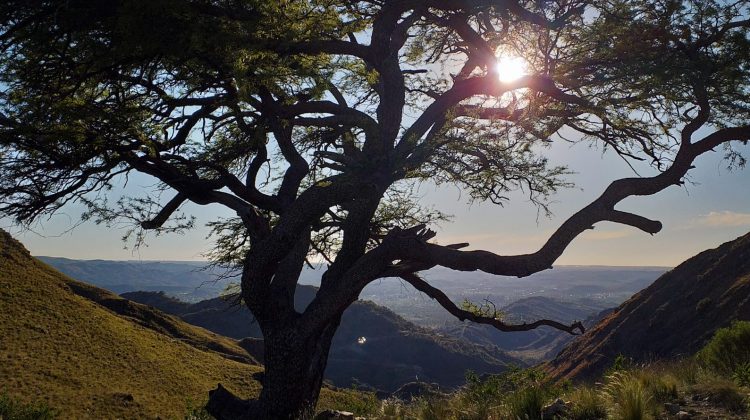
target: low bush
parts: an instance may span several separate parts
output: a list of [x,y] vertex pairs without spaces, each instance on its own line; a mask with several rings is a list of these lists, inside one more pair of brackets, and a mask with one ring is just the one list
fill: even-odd
[[743,365],[750,362],[750,322],[746,321],[735,321],[730,327],[719,329],[710,341],[697,355],[698,360],[706,366],[726,376],[730,376],[734,373]]
[[0,394],[0,419],[5,420],[50,420],[57,417],[56,411],[52,409],[44,403],[28,404],[24,404],[17,401],[4,394]]

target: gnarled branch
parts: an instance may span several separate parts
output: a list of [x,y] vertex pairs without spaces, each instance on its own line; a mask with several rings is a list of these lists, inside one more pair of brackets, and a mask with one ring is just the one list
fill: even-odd
[[576,321],[569,325],[564,324],[553,320],[543,319],[529,323],[511,324],[505,322],[498,318],[480,315],[460,308],[443,292],[439,289],[432,286],[424,280],[414,273],[403,273],[398,276],[406,281],[416,289],[435,300],[445,309],[457,318],[462,321],[468,320],[480,324],[490,325],[495,328],[501,331],[508,332],[529,331],[537,328],[541,326],[547,326],[576,335],[584,333],[585,329],[583,325],[580,321]]

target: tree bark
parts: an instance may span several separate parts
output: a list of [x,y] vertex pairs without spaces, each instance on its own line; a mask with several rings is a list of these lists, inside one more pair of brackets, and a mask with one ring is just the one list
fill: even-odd
[[256,419],[277,419],[282,420],[301,419],[306,420],[314,417],[332,339],[340,320],[340,316],[327,325],[322,332],[303,331],[297,323],[285,326],[273,325],[261,326],[264,334],[265,370],[263,377],[263,387],[258,399],[248,401],[237,398],[220,385],[216,390],[211,391],[206,409],[219,420]]

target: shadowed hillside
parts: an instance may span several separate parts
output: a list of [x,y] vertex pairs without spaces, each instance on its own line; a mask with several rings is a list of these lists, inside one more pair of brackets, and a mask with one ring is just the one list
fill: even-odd
[[[441,331],[449,335],[461,338],[476,343],[497,346],[515,356],[532,363],[548,359],[555,356],[557,352],[574,337],[566,332],[544,326],[530,331],[509,333],[500,331],[490,326],[470,323],[462,323],[454,322],[442,327]],[[565,323],[570,323],[577,320],[583,321],[586,326],[593,326],[594,319],[598,320],[597,315],[606,308],[603,301],[580,299],[575,302],[564,302],[542,296],[534,296],[519,300],[500,309],[506,320],[518,323],[523,322],[532,322],[538,319],[552,319]]]
[[636,361],[648,361],[693,354],[707,342],[717,329],[728,325],[735,319],[750,320],[750,233],[735,240],[696,255],[662,276],[650,286],[632,297],[585,334],[577,339],[561,352],[548,366],[555,377],[589,379],[601,374],[611,364],[617,355],[621,354]]
[[[470,369],[480,372],[497,373],[505,370],[508,364],[523,364],[492,345],[479,345],[443,336],[432,331],[412,324],[388,309],[368,301],[357,301],[345,313],[334,339],[326,371],[326,378],[338,386],[362,385],[390,392],[407,382],[418,381],[435,382],[446,387],[456,387],[464,384],[465,372]],[[261,337],[260,330],[245,307],[232,304],[231,299],[218,298],[191,304],[180,302],[161,293],[145,292],[134,292],[121,295],[128,299],[154,306],[163,311],[174,313],[186,321],[227,336],[236,338]],[[295,297],[297,310],[303,310],[313,298],[317,288],[310,286],[299,286]],[[257,352],[258,342],[245,341],[251,352]]]
[[[22,245],[0,229],[0,361],[0,393],[21,402],[42,402],[57,410],[61,418],[183,418],[189,403],[199,405],[206,400],[208,391],[220,383],[245,398],[255,395],[261,386],[251,377],[262,370],[234,340],[219,336],[143,305],[127,301],[109,292],[72,280],[29,255]],[[332,405],[351,396],[324,390],[321,405]]]

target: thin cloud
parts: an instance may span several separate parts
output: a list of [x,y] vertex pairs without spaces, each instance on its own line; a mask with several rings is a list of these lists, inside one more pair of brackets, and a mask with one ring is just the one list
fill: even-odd
[[705,215],[701,215],[697,221],[696,225],[715,227],[729,227],[750,226],[750,213],[741,213],[730,211],[712,211]]
[[513,233],[511,234],[501,232],[493,233],[480,233],[461,235],[456,234],[454,235],[437,236],[437,242],[441,244],[462,243],[468,243],[474,246],[500,245],[515,244],[531,245],[543,244],[549,237],[552,233],[552,231],[542,233],[530,234],[526,235]]
[[628,237],[632,235],[632,231],[623,229],[621,230],[595,230],[597,229],[587,231],[582,234],[580,239],[597,241],[618,239]]

